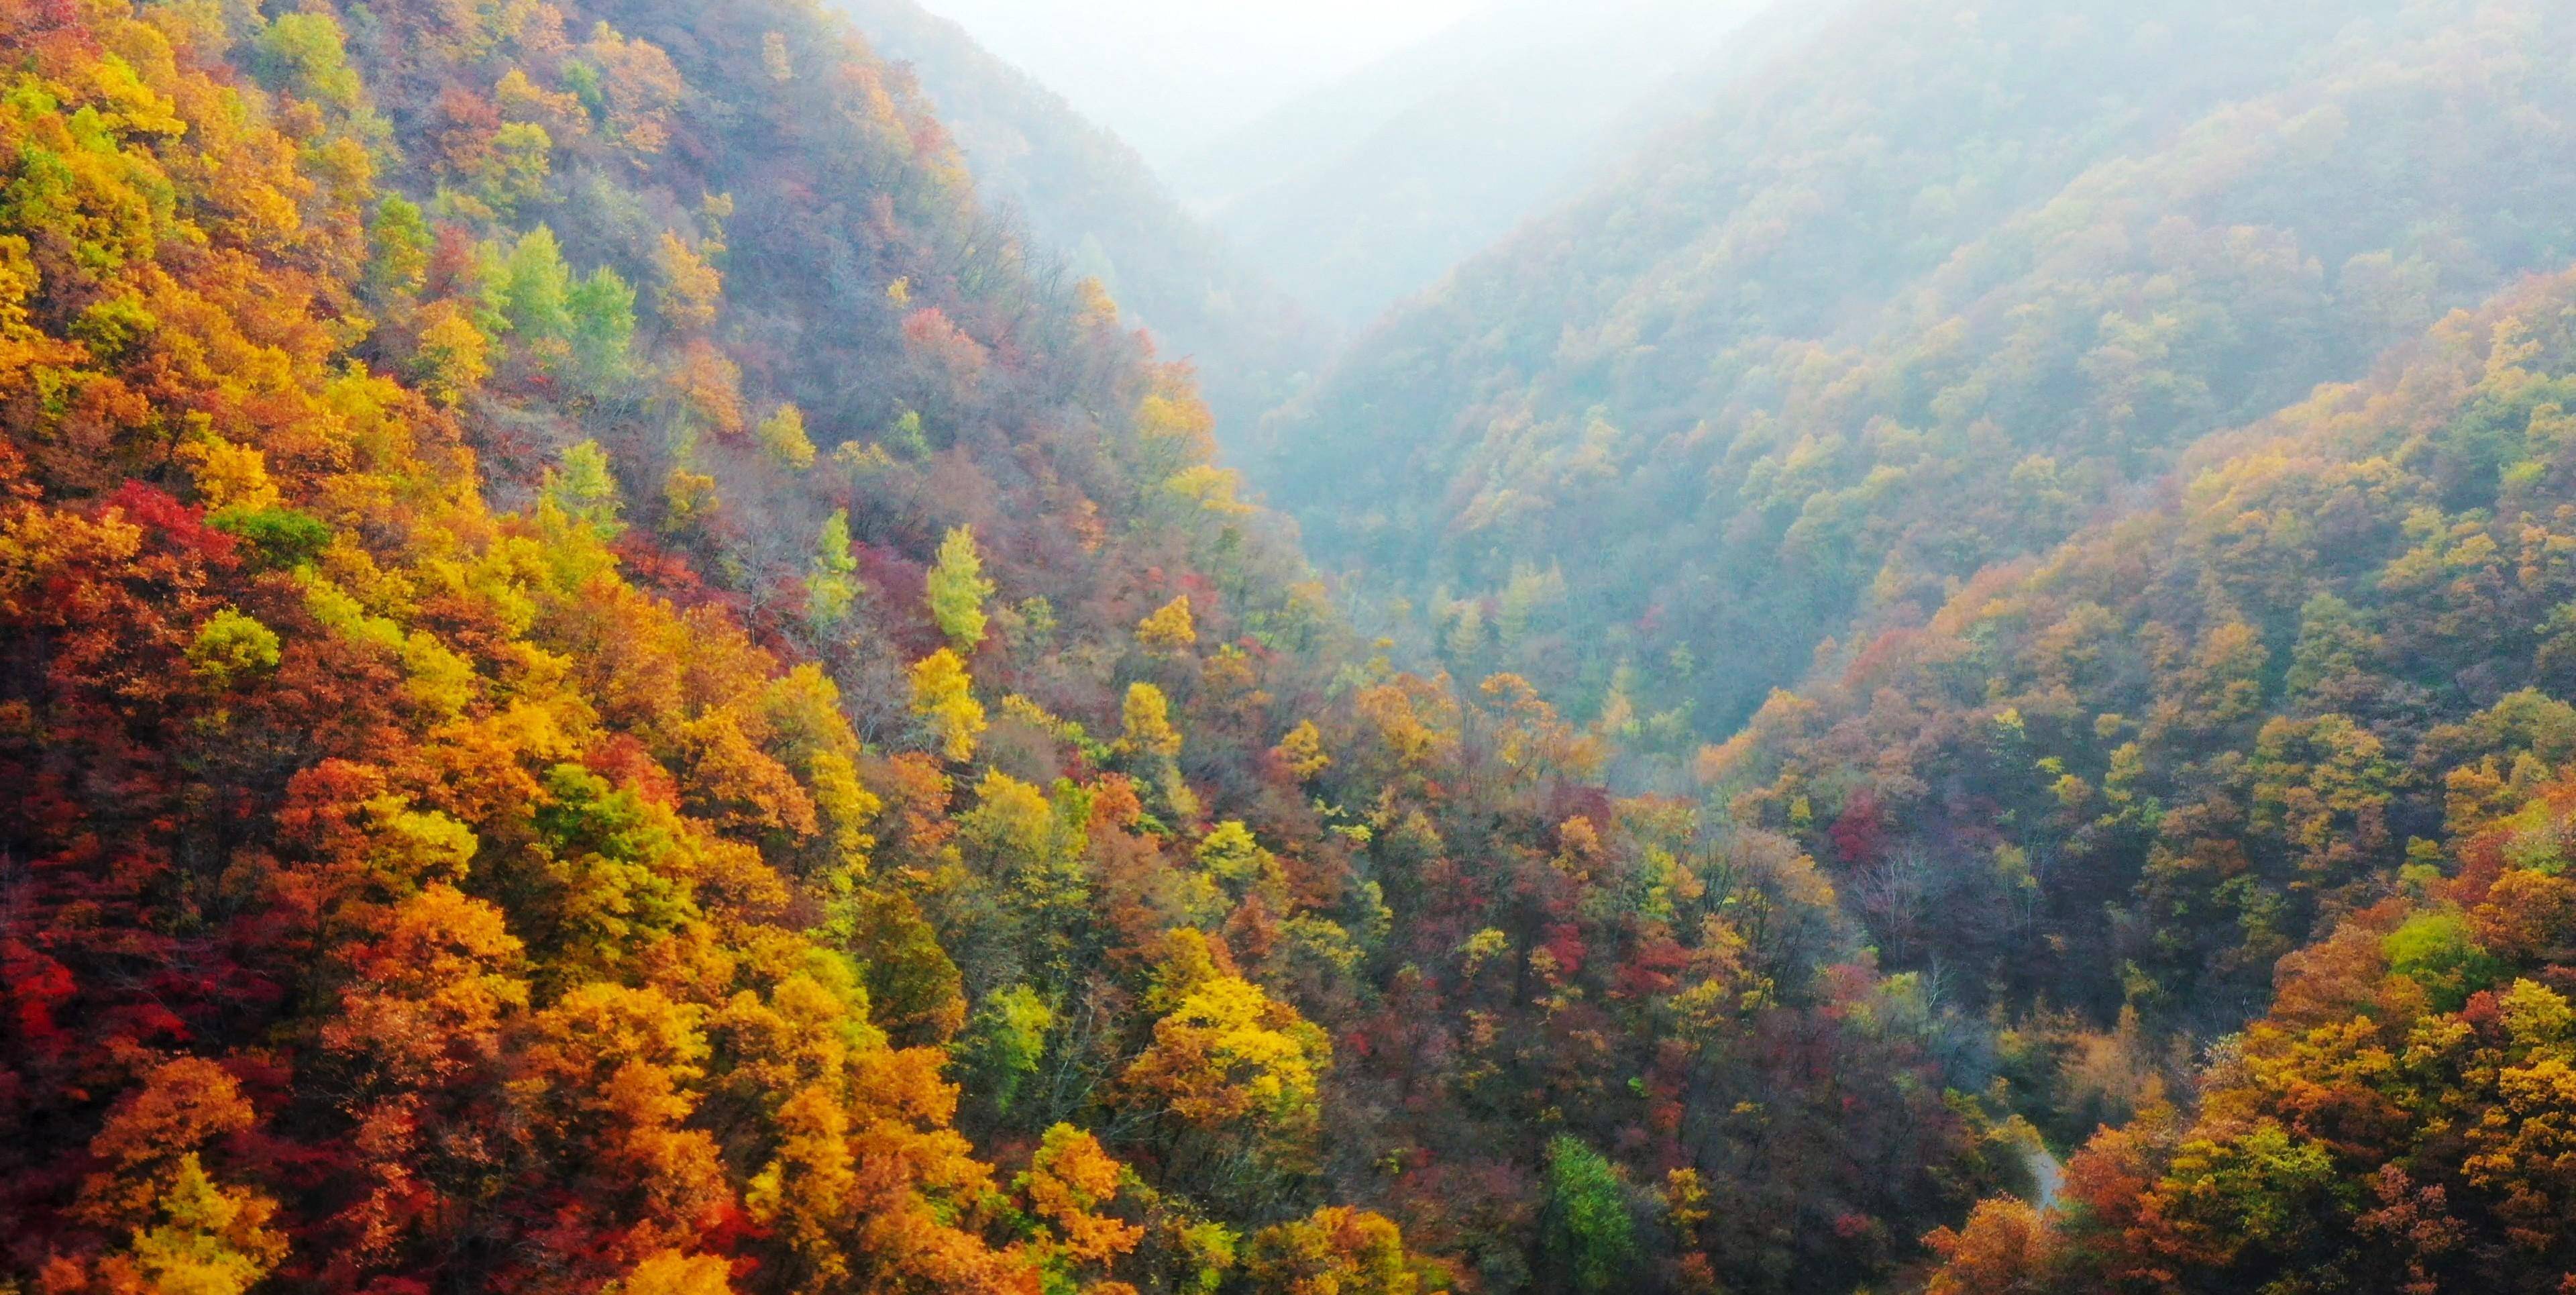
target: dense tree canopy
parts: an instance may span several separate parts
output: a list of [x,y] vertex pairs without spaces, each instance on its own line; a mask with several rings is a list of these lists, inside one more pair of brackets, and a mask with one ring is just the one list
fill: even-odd
[[[2576,278],[2502,279],[2567,259],[2565,14],[2537,3],[1980,11],[1897,3],[1836,74],[1879,78],[1826,114],[1816,67],[1790,55],[1694,139],[1713,152],[1531,233],[1550,253],[1473,270],[1279,423],[1356,493],[1314,536],[1334,554],[1398,553],[1358,600],[1396,636],[1356,634],[1289,534],[1214,457],[1215,416],[1098,282],[1076,282],[991,214],[913,79],[808,1],[0,1],[0,938],[0,1291],[77,1292],[1611,1292],[2563,1290],[2569,1274],[2576,707]],[[1441,441],[1376,434],[1429,408]]]
[[0,123],[0,715],[0,998],[0,1283],[30,1291],[1503,1291],[1581,1279],[1822,1290],[1884,1273],[1984,1192],[2016,1186],[2023,1131],[1948,1054],[1917,979],[1881,977],[1813,864],[1784,838],[1599,786],[1603,750],[1519,680],[1410,676],[1351,637],[1271,517],[1240,501],[1187,373],[1157,363],[1097,285],[1061,283],[983,212],[936,118],[861,41],[802,2],[286,6],[0,3],[11,85]]

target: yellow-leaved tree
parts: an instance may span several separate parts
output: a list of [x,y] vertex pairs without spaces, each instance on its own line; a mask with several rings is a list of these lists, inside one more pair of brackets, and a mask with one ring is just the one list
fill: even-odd
[[972,682],[962,659],[953,650],[943,648],[915,664],[911,672],[912,699],[911,711],[922,719],[929,735],[945,758],[960,763],[973,759],[976,741],[988,725],[986,713],[972,693]]
[[983,604],[994,593],[995,585],[983,577],[980,557],[971,527],[957,527],[948,531],[939,550],[937,561],[926,577],[926,598],[935,622],[957,652],[971,652],[983,639],[988,621]]
[[1233,971],[1223,948],[1192,928],[1171,931],[1147,1006],[1162,1010],[1150,1045],[1124,1070],[1118,1087],[1125,1103],[1154,1119],[1166,1166],[1179,1180],[1219,1179],[1262,1170],[1292,1171],[1308,1163],[1320,1125],[1319,1093],[1334,1053],[1325,1033],[1296,1010]]
[[1176,597],[1164,606],[1142,620],[1137,627],[1137,639],[1150,650],[1161,652],[1178,652],[1194,645],[1198,639],[1189,596],[1184,594]]

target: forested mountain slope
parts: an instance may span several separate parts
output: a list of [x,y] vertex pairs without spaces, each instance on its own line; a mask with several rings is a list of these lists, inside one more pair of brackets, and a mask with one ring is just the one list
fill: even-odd
[[[2123,1015],[2117,1032],[2086,1036],[2036,1024],[2007,1034],[2007,1066],[2073,1138],[2114,1119],[2069,1165],[2066,1208],[2044,1218],[2014,1199],[1989,1202],[1965,1232],[1935,1238],[1950,1260],[1933,1291],[2560,1290],[2576,1260],[2565,1131],[2576,1118],[2569,994],[2576,989],[2576,890],[2567,877],[2576,712],[2566,701],[2576,656],[2576,277],[2561,275],[2449,320],[2369,383],[2337,388],[2195,454],[2174,496],[2088,533],[2027,569],[1994,571],[1961,591],[1928,627],[1886,635],[1802,691],[1778,696],[1706,772],[1737,788],[1740,816],[1807,825],[1891,952],[1952,967],[1956,987]],[[2188,1091],[2163,1089],[2151,1037],[2193,1023],[2220,1042]]]
[[2557,49],[2576,17],[2544,3],[1980,5],[1881,0],[1727,90],[1700,124],[1653,143],[1590,196],[1506,242],[1361,341],[1315,393],[1275,419],[1257,478],[1304,520],[1309,546],[1329,568],[1365,571],[1410,633],[1465,673],[1507,666],[1616,731],[1671,752],[1729,732],[1830,637],[1846,641],[1926,616],[1953,585],[1994,561],[2044,549],[2157,475],[2203,434],[2264,416],[2323,380],[2358,376],[2380,350],[2522,270],[2552,266],[2576,241],[2564,151],[2576,87]]
[[308,4],[0,0],[0,784],[0,1285],[41,1292],[783,1292],[1846,1291],[1922,1254],[1914,1238],[2018,1180],[2027,1138],[1917,976],[1882,977],[1812,861],[1778,834],[1721,828],[1681,800],[1615,798],[1598,784],[1602,749],[1514,678],[1410,677],[1350,639],[1272,518],[1238,502],[1186,373],[1155,363],[1096,287],[1036,275],[901,72],[801,0]]
[[1332,332],[1235,248],[1183,209],[1131,147],[1083,118],[1062,98],[991,55],[957,24],[928,13],[909,0],[842,0],[833,7],[849,15],[880,55],[909,66],[967,163],[986,205],[1006,208],[1025,221],[1040,253],[1108,286],[1130,325],[1150,329],[1164,358],[1190,360],[1227,441],[1249,431],[1327,359]]
[[1754,0],[1504,0],[1415,47],[1314,91],[1229,134],[1173,170],[1174,183],[1268,271],[1346,327],[1364,326],[1386,307],[1428,285],[1535,213],[1571,197],[1590,174],[1634,145],[1619,133],[1653,117],[1649,104],[1683,110],[1664,96],[1668,83],[1701,69],[1760,6]]

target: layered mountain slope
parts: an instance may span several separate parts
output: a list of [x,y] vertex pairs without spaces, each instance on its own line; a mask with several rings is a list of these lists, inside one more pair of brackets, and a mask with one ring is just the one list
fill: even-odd
[[2503,810],[2569,755],[2562,747],[2570,673],[2567,470],[2560,438],[2567,283],[2558,279],[2447,322],[2394,373],[2362,386],[2334,387],[2275,419],[2197,450],[2166,499],[2095,528],[2037,563],[1998,568],[1967,584],[1924,628],[1892,631],[1835,654],[1796,694],[1778,693],[1743,734],[1701,761],[1744,819],[1798,826],[1855,885],[1854,899],[1896,961],[1937,959],[2018,1000],[2050,999],[2109,1019],[2125,1002],[2158,1022],[2220,1033],[2263,1004],[2274,961],[2334,915],[2374,901],[2449,817]]
[[1797,678],[1820,642],[1921,616],[1986,563],[2052,544],[2210,431],[2261,416],[2326,379],[2359,375],[2382,348],[2520,270],[2548,265],[2575,241],[2563,150],[2576,90],[2552,49],[2570,15],[2546,4],[1975,6],[1893,1],[1868,5],[1725,94],[1701,124],[1658,141],[1591,196],[1505,243],[1363,341],[1316,393],[1276,420],[1262,481],[1304,519],[1310,547],[1330,566],[1379,574],[1418,643],[1435,644],[1461,671],[1510,666],[1584,712],[1670,750],[1731,731],[1772,687]]
[[847,27],[801,2],[252,5],[0,2],[0,784],[0,1285],[42,1291],[769,1292],[1852,1289],[1919,1253],[1910,1239],[2016,1180],[2025,1139],[1918,979],[1880,977],[1811,861],[1775,834],[1720,830],[1678,801],[1614,798],[1597,784],[1601,750],[1510,676],[1460,687],[1355,651],[1298,557],[1209,461],[1207,411],[1097,295],[1042,278],[982,209],[936,118]]
[[[2196,453],[2172,496],[2099,527],[2026,569],[1994,571],[1960,592],[1927,628],[1888,635],[1794,696],[1782,695],[1706,772],[1741,787],[1739,813],[1810,827],[1891,953],[1947,965],[1965,993],[1982,984],[2125,1019],[2092,1038],[2019,1030],[2019,1070],[2072,1139],[2114,1119],[2068,1167],[2067,1209],[2044,1218],[2016,1200],[1989,1202],[1966,1231],[1937,1238],[1950,1263],[1933,1291],[2559,1290],[2576,1255],[2567,1206],[2576,1183],[2556,1139],[2576,1116],[2569,996],[2576,988],[2576,890],[2567,876],[2576,761],[2576,501],[2576,276],[2561,274],[2449,319],[2370,382],[2338,388]],[[2160,1089],[2150,1036],[2177,1025],[2225,1035],[2187,1090]]]
[[1453,29],[1298,99],[1229,134],[1173,170],[1174,184],[1274,276],[1297,285],[1300,296],[1347,326],[1363,326],[1393,302],[1420,290],[1531,215],[1573,195],[1581,181],[1632,147],[1639,120],[1652,120],[1672,81],[1701,68],[1759,4],[1700,0],[1511,0],[1483,8]]
[[882,55],[908,65],[973,173],[983,200],[1023,219],[1038,248],[1077,275],[1101,279],[1130,324],[1151,330],[1165,358],[1190,360],[1227,441],[1249,433],[1261,416],[1285,401],[1327,356],[1331,332],[1226,241],[1184,210],[1131,147],[1080,117],[1063,99],[981,48],[964,29],[905,0],[843,0],[838,4]]

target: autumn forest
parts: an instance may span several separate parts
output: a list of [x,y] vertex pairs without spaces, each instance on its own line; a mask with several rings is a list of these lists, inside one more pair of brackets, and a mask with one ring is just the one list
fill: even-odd
[[1237,122],[1140,150],[930,0],[0,0],[0,1295],[2078,1295],[2576,1293],[2576,86],[2576,8],[2550,0],[1508,0]]

